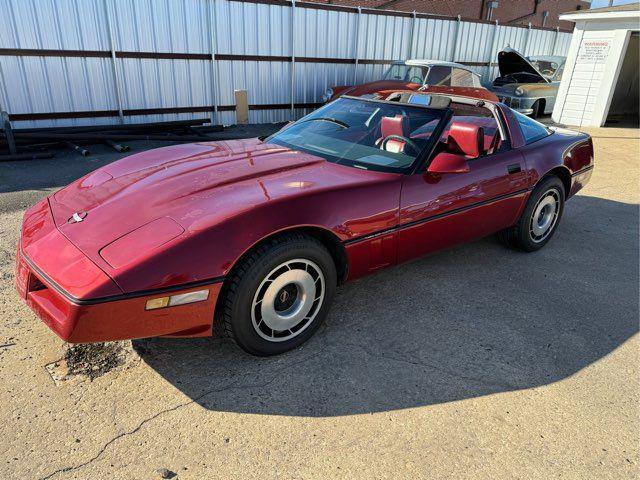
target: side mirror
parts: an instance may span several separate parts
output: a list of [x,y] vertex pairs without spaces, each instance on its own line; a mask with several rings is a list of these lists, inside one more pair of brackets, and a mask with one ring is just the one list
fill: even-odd
[[427,172],[440,174],[447,173],[465,173],[470,171],[467,159],[461,155],[446,152],[442,152],[435,156],[428,168]]

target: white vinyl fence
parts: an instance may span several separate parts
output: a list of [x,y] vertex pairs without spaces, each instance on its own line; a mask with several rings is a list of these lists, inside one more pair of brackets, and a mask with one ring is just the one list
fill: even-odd
[[8,112],[15,128],[165,121],[208,117],[217,123],[235,123],[234,89],[248,90],[251,123],[272,122],[296,118],[317,107],[323,94],[330,86],[359,83],[379,78],[394,59],[425,58],[456,61],[472,66],[487,84],[497,75],[497,52],[508,45],[528,55],[537,54],[566,55],[572,33],[533,27],[502,26],[496,23],[407,12],[395,12],[280,0],[0,0],[0,109]]

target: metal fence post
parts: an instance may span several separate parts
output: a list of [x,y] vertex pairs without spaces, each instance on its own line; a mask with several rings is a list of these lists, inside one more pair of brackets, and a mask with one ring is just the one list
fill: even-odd
[[461,21],[461,17],[459,14],[457,17],[457,24],[453,48],[451,61],[455,62],[458,53],[457,50],[458,50],[459,38]]
[[550,55],[554,55],[557,44],[557,43],[559,36],[560,31],[559,33],[560,28],[558,27],[556,27],[556,29],[552,46],[551,50]]
[[212,120],[212,124],[219,123],[218,115],[219,73],[215,57],[217,48],[216,35],[217,30],[216,27],[215,2],[217,0],[209,0],[208,5],[208,21],[210,40],[210,57],[211,93],[213,105],[213,111],[211,116]]
[[295,120],[295,45],[294,41],[295,35],[295,0],[291,0],[291,66],[291,101],[290,108],[291,120]]
[[[496,54],[497,43],[499,24],[498,20],[495,19],[493,32],[492,37],[490,55],[488,61],[488,77],[491,77],[492,69],[492,60]],[[491,78],[488,79],[489,83],[491,82]]]
[[414,36],[416,28],[417,19],[416,12],[414,9],[412,12],[412,22],[410,32],[407,58],[412,60],[413,56],[413,50],[414,52],[413,46]]
[[527,28],[527,32],[523,48],[523,55],[526,56],[528,55],[528,50],[530,35],[532,27],[532,25],[529,21]]
[[15,155],[17,154],[17,150],[14,137],[12,127],[9,118],[9,114],[4,111],[0,111],[0,130],[4,133],[10,154]]
[[4,110],[3,109],[3,104],[8,113],[9,106],[7,101],[9,101],[8,94],[6,87],[3,81],[4,78],[2,64],[0,61],[0,111]]
[[121,123],[124,123],[124,117],[122,105],[122,99],[120,81],[120,77],[118,73],[114,39],[111,21],[111,17],[109,5],[109,0],[104,0],[104,4],[107,26],[110,44],[110,50],[112,62],[112,67],[116,97],[119,117]]
[[355,39],[355,56],[354,77],[353,81],[355,85],[357,81],[357,73],[359,61],[359,41],[361,17],[361,8],[359,5],[357,8],[356,30]]

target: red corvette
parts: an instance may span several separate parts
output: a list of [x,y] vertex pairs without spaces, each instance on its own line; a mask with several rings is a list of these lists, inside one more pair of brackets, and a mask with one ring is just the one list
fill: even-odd
[[495,102],[398,91],[384,101],[343,96],[267,138],[170,146],[133,155],[94,171],[30,208],[25,214],[17,256],[16,287],[26,302],[57,335],[71,342],[92,342],[155,336],[191,337],[211,335],[214,329],[232,337],[244,350],[257,355],[277,354],[296,347],[309,338],[327,314],[338,284],[449,246],[498,232],[507,244],[525,251],[535,251],[546,244],[557,229],[565,202],[589,180],[593,166],[593,147],[588,135],[560,129],[550,129]]

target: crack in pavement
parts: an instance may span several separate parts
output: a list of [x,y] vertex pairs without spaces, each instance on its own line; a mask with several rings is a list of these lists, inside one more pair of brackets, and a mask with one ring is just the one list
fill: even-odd
[[102,447],[93,457],[86,461],[77,465],[60,468],[45,476],[40,478],[40,480],[47,480],[59,474],[74,471],[84,467],[92,463],[101,457],[109,447],[122,438],[135,434],[146,424],[151,422],[164,414],[172,412],[197,402],[212,394],[234,389],[264,388],[280,378],[279,374],[288,369],[304,363],[325,353],[324,351],[320,351],[301,360],[290,363],[274,371],[272,376],[269,380],[259,383],[240,385],[236,382],[214,389],[207,391],[192,399],[161,411],[141,421],[136,427],[129,431],[120,433],[105,443]]
[[[326,348],[301,360],[290,363],[274,371],[270,379],[261,383],[246,384],[242,385],[235,382],[207,391],[192,399],[161,411],[143,420],[132,430],[118,434],[103,445],[101,449],[90,459],[77,465],[60,468],[45,476],[39,480],[48,480],[61,473],[66,473],[80,469],[99,459],[111,445],[123,438],[137,433],[144,426],[161,416],[175,411],[200,401],[210,395],[234,389],[264,388],[268,386],[279,378],[279,374],[288,369],[307,362],[327,352]],[[447,370],[429,363],[391,356],[380,352],[374,352],[364,346],[349,342],[332,342],[329,338],[329,329],[326,323],[318,333],[319,338],[325,346],[332,350],[338,347],[348,346],[361,350],[365,355],[411,365],[430,368],[453,377],[486,385],[510,389],[518,389],[514,385],[488,381],[486,379],[471,377]]]

